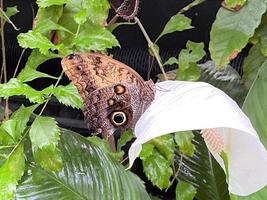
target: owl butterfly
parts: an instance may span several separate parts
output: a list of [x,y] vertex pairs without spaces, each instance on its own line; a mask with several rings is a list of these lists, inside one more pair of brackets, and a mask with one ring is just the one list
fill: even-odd
[[133,19],[137,13],[139,4],[139,0],[109,0],[110,3],[113,8],[117,14],[119,16],[127,20]]
[[[113,132],[118,131],[122,132],[129,128],[133,128],[135,124],[141,115],[147,108],[154,98],[155,90],[155,84],[150,80],[145,82],[140,75],[128,66],[107,56],[96,53],[76,53],[67,56],[62,59],[62,66],[65,73],[77,88],[84,102],[83,111],[88,128],[100,134],[105,138],[109,140],[110,144],[114,142]],[[113,150],[116,148],[112,145]]]

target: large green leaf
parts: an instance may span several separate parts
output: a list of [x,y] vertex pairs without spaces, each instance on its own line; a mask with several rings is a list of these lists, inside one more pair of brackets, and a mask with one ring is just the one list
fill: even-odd
[[16,190],[16,186],[21,178],[24,172],[25,165],[23,144],[19,143],[10,153],[7,158],[4,162],[2,166],[0,168],[0,200],[9,200],[13,199],[14,195],[14,193]]
[[100,51],[105,50],[105,49],[114,47],[119,46],[119,44],[116,38],[107,29],[100,26],[91,26],[89,27],[84,29],[79,33],[77,37],[74,38],[73,43],[79,50],[88,51]]
[[[212,156],[208,150],[205,144],[203,139],[199,133],[195,133],[195,137],[193,139],[193,143],[196,148],[195,153],[193,157],[189,157],[184,155],[181,156],[178,151],[175,157],[176,168],[180,167],[180,172],[178,176],[180,179],[193,185],[197,189],[196,200],[228,200],[230,199],[224,171],[222,169]],[[182,165],[180,164],[182,160]]]
[[195,188],[190,184],[186,182],[182,181],[181,181],[177,184],[176,189],[176,200],[193,200],[196,193],[197,192]]
[[243,74],[242,78],[247,89],[249,89],[255,79],[259,69],[263,63],[266,59],[262,54],[261,51],[261,47],[260,43],[257,43],[251,48],[247,57],[245,58],[243,66]]
[[27,97],[31,102],[38,103],[42,103],[44,100],[43,94],[39,91],[36,90],[32,88],[28,85],[15,78],[11,78],[8,83],[2,84],[0,84],[0,97],[4,97],[5,98],[11,96],[19,95],[23,95]]
[[201,76],[199,80],[206,82],[207,82],[218,88],[222,90],[232,98],[241,106],[245,98],[247,91],[245,88],[240,76],[236,70],[229,65],[224,65],[221,69],[217,69],[212,61],[209,61],[203,64],[200,64],[201,72]]
[[71,200],[80,199],[92,199],[111,200],[109,199],[119,200],[123,199],[136,200],[142,199],[143,200],[150,199],[144,188],[144,187],[139,178],[135,175],[128,171],[125,171],[124,167],[113,160],[98,147],[94,145],[83,137],[73,132],[64,129],[61,136],[60,147],[63,156],[64,168],[59,172],[49,172],[33,164],[29,164],[28,173],[24,178],[23,181],[18,188],[16,195],[16,199],[36,199],[40,200],[61,199]]
[[[267,135],[266,133],[267,127],[266,123],[267,119],[267,61],[265,61],[262,65],[257,74],[256,78],[251,87],[243,105],[243,110],[247,115],[250,119],[260,138],[262,143],[264,144],[265,148],[267,148]],[[236,197],[232,200],[264,200],[266,199],[267,191],[267,186],[259,191],[246,197],[240,197],[234,196]]]
[[212,60],[215,62],[216,67],[220,67],[224,65],[229,63],[237,54],[239,52],[245,47],[249,40],[249,38],[253,36],[255,30],[259,25],[261,21],[261,17],[266,10],[266,4],[265,0],[248,0],[246,5],[238,12],[232,12],[223,8],[218,11],[215,22],[213,24],[212,29],[210,35],[210,44],[209,48],[211,55]]

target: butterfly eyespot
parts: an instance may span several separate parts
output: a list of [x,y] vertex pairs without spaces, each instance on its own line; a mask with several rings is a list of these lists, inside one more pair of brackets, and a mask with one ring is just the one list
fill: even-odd
[[76,70],[79,71],[83,68],[79,65],[77,67],[76,65]]
[[126,90],[124,86],[120,84],[116,85],[115,84],[114,89],[115,93],[118,95],[124,94]]
[[121,111],[115,111],[117,112],[113,112],[111,115],[111,118],[110,118],[113,125],[116,126],[120,126],[124,125],[127,121],[127,117],[125,113]]

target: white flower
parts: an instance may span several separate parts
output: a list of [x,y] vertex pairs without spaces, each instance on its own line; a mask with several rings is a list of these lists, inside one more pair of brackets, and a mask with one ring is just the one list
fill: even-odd
[[245,196],[255,192],[263,187],[267,184],[267,152],[260,140],[248,117],[244,114],[235,102],[223,92],[207,83],[199,82],[167,81],[156,84],[157,89],[155,99],[138,121],[134,131],[136,138],[129,151],[130,168],[134,161],[139,155],[143,144],[154,138],[170,133],[189,130],[202,130],[202,134],[210,151],[222,168],[226,171],[223,161],[219,154],[222,151],[226,153],[228,160],[228,176],[229,191],[234,194]]

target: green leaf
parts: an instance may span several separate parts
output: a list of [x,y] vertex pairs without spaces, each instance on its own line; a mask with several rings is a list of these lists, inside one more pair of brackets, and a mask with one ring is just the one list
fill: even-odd
[[174,57],[171,57],[162,65],[166,66],[164,65],[169,65],[178,64],[179,63],[178,59]]
[[176,192],[176,200],[193,200],[196,193],[197,193],[196,189],[192,185],[188,183],[183,181],[179,181],[179,182],[176,187],[175,194]]
[[14,7],[8,7],[6,8],[6,12],[5,13],[8,18],[12,17],[13,16],[19,12],[19,9],[18,11],[17,6],[12,6]]
[[162,155],[170,162],[172,162],[173,161],[175,145],[173,137],[173,135],[169,134],[167,135],[166,135],[152,139],[149,143],[153,144],[161,155]]
[[94,136],[90,136],[92,137],[87,137],[87,140],[91,142],[93,144],[99,147],[100,149],[101,147],[101,150],[107,154],[108,154],[116,160],[120,161],[123,157],[124,152],[120,151],[114,153],[111,148],[107,141],[107,140],[99,138],[100,137]]
[[249,40],[249,38],[253,36],[255,30],[259,25],[261,21],[261,17],[266,10],[266,2],[263,0],[248,0],[246,5],[238,12],[232,12],[223,8],[218,11],[215,22],[213,23],[212,28],[210,35],[210,43],[209,48],[211,55],[212,60],[214,61],[217,68],[229,63],[231,59],[232,59],[245,47]]
[[157,41],[164,35],[177,31],[181,31],[193,28],[191,25],[191,19],[187,17],[182,14],[179,13],[175,15],[171,17],[171,18],[167,23],[164,28],[162,32],[159,36],[156,41]]
[[266,134],[267,126],[266,122],[267,118],[267,61],[265,61],[260,68],[256,77],[250,89],[243,105],[243,110],[247,115],[250,119],[253,125],[261,139],[261,141],[267,149],[267,136]]
[[176,152],[175,159],[175,167],[176,169],[180,168],[180,171],[178,175],[179,180],[182,180],[191,184],[197,189],[197,193],[195,197],[198,200],[205,200],[209,199],[216,200],[228,200],[230,199],[224,171],[213,157],[211,153],[209,152],[203,139],[199,133],[194,132],[194,137],[192,141],[196,148],[193,157],[187,156]]
[[[266,89],[267,83],[267,61],[265,61],[262,65],[258,71],[256,78],[253,83],[246,98],[242,108],[243,110],[250,119],[254,128],[255,128],[260,138],[262,143],[264,144],[265,148],[267,148],[266,124],[267,116],[266,112],[267,94],[266,95],[267,87]],[[246,197],[237,196],[233,195],[233,199],[238,200],[264,200],[266,199],[267,191],[267,187],[265,187],[259,191],[252,194]]]
[[200,76],[200,71],[199,66],[195,63],[198,61],[205,55],[204,47],[204,43],[197,43],[190,41],[188,41],[186,45],[187,49],[184,49],[180,52],[178,60],[179,60],[179,68],[176,77],[177,80],[181,80],[194,81],[198,80]]
[[74,108],[82,108],[83,106],[83,101],[78,92],[77,88],[71,83],[69,85],[65,86],[59,86],[55,88],[54,87],[53,93],[55,96],[59,101],[61,103],[67,106],[70,106]]
[[14,141],[18,139],[19,135],[16,130],[16,120],[14,119],[10,119],[8,120],[3,122],[3,124],[1,126],[2,129],[6,131],[6,133],[7,133],[11,136]]
[[66,130],[62,130],[61,138],[59,147],[62,154],[64,165],[60,172],[49,172],[31,163],[23,180],[23,181],[18,188],[16,195],[16,200],[31,199],[45,200],[52,199],[70,199],[74,200],[83,199],[99,199],[103,200],[118,199],[139,199],[146,200],[150,199],[143,184],[137,176],[129,171],[125,171],[124,167],[112,159],[100,149],[102,148],[93,144],[85,138],[76,133]]
[[54,148],[57,146],[59,138],[60,132],[60,130],[58,126],[57,127],[57,123],[54,118],[49,117],[37,116],[31,126],[29,133],[33,149],[37,149],[39,148],[41,149],[45,147],[50,146]]
[[89,28],[83,29],[78,35],[78,36],[74,38],[73,43],[79,50],[88,51],[102,51],[108,48],[117,47],[115,46],[120,46],[116,38],[106,29],[100,26],[92,26]]
[[[5,146],[9,145],[14,144],[14,139],[9,135],[11,134],[9,134],[4,130],[2,126],[0,126],[0,146]],[[1,167],[1,163],[0,161],[0,165]]]
[[142,150],[139,156],[141,160],[144,160],[151,156],[155,147],[153,144],[149,143],[146,143],[142,145]]
[[117,144],[117,151],[121,151],[123,146],[127,145],[125,144],[127,143],[133,139],[134,137],[133,131],[130,129],[126,130],[126,131],[122,133],[121,137],[118,139]]
[[29,106],[30,107],[25,107],[22,105],[19,109],[14,112],[13,113],[10,118],[12,120],[16,120],[15,128],[16,136],[14,139],[17,140],[19,139],[21,135],[24,131],[27,126],[27,124],[29,120],[31,115],[35,109],[36,109],[37,105]]
[[221,68],[222,69],[217,69],[212,61],[207,61],[206,63],[202,64],[199,65],[201,69],[201,76],[199,80],[200,81],[208,82],[209,83],[218,88],[222,90],[237,102],[240,106],[243,104],[247,91],[240,76],[236,70],[232,67],[230,65],[226,65]]
[[192,144],[192,140],[194,136],[192,132],[190,131],[182,131],[184,132],[179,132],[175,134],[175,138],[174,138],[176,143],[179,147],[179,151],[184,154],[188,156],[193,156],[195,150],[195,146]]
[[36,25],[36,27],[34,28],[34,32],[38,32],[42,34],[44,34],[48,32],[48,31],[55,30],[59,30],[67,32],[74,35],[74,33],[73,33],[69,30],[62,26],[56,23],[49,19],[41,21]]
[[0,168],[0,199],[6,200],[10,200],[14,198],[14,194],[16,190],[16,186],[18,185],[18,182],[21,178],[24,172],[25,166],[23,144],[19,143],[14,149],[8,156],[4,163]]
[[58,78],[42,72],[40,72],[34,69],[25,67],[24,69],[23,67],[23,69],[18,76],[18,80],[20,80],[22,82],[28,82],[38,78],[45,78],[58,79]]
[[37,69],[38,66],[46,61],[50,59],[57,58],[58,58],[58,55],[54,54],[49,52],[49,53],[45,55],[40,53],[41,52],[37,49],[33,49],[35,50],[32,50],[31,54],[28,58],[27,63],[26,62],[25,68],[28,68]]
[[144,171],[148,179],[151,181],[153,185],[155,185],[160,189],[168,188],[170,185],[170,177],[172,176],[173,172],[168,160],[159,153],[158,151],[154,150],[151,156],[147,157],[144,161],[143,159],[143,165]]
[[74,15],[74,17],[73,17],[76,23],[81,25],[85,23],[88,19],[88,14],[86,9],[84,8],[81,9],[81,10]]
[[62,5],[70,1],[68,0],[37,0],[37,2],[36,2],[40,8],[43,8],[48,7],[54,5]]
[[52,145],[48,146],[50,145],[46,146],[41,149],[39,148],[34,150],[33,153],[34,158],[37,163],[43,168],[50,171],[59,171],[62,169],[63,165],[63,163],[60,150]]
[[245,58],[243,66],[243,74],[242,78],[247,89],[249,89],[255,79],[259,69],[262,65],[266,59],[262,54],[261,51],[261,45],[258,43],[257,43],[251,48],[247,57]]
[[48,50],[50,49],[54,50],[58,49],[58,47],[52,43],[49,39],[42,35],[41,33],[29,30],[27,33],[20,33],[17,38],[18,40],[19,45],[24,48],[29,48],[31,49],[38,48],[41,53],[44,54],[48,54]]
[[42,103],[44,100],[42,93],[36,90],[35,90],[28,85],[22,82],[15,78],[11,78],[8,83],[2,84],[0,84],[0,97],[4,97],[4,98],[17,95],[23,95],[27,97],[31,102],[36,103]]

